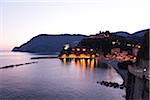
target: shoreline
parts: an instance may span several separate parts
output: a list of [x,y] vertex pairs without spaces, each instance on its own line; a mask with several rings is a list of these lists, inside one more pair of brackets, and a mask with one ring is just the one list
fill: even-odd
[[109,60],[105,58],[104,58],[100,61],[104,63],[105,63],[109,66],[113,67],[120,76],[122,77],[124,86],[128,85],[127,84],[127,78],[128,76],[127,75],[128,71],[123,69],[119,69],[118,64],[120,62],[124,62],[120,60]]

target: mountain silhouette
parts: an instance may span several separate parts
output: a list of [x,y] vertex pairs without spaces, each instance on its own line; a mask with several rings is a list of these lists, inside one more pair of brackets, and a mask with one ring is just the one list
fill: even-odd
[[[78,44],[82,39],[86,38],[90,37],[89,36],[78,34],[71,35],[69,34],[52,35],[45,34],[41,34],[39,35],[32,38],[32,39],[18,47],[14,47],[12,51],[27,52],[33,53],[48,54],[58,54],[62,49],[64,45],[64,44],[69,43],[71,47],[72,46],[78,45]],[[110,33],[114,36],[117,35],[115,36],[120,36],[126,38],[126,40],[132,41],[138,43],[142,43],[144,38],[144,33],[147,31],[149,31],[149,29],[144,29],[146,30],[142,30],[134,33],[132,34],[131,34],[127,32],[122,31]]]
[[33,53],[48,54],[54,54],[61,51],[64,45],[64,44],[68,43],[72,46],[74,46],[78,44],[78,42],[81,42],[79,41],[86,37],[85,35],[78,35],[80,34],[74,35],[65,34],[57,35],[51,35],[45,34],[41,34],[39,35],[34,37],[30,40],[19,47],[12,48],[14,49],[11,51],[27,52]]

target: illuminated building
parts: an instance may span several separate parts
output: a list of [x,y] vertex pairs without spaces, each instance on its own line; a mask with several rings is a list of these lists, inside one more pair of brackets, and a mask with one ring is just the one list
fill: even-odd
[[59,56],[61,58],[95,58],[96,56],[96,51],[95,53],[94,49],[85,47],[77,46],[79,47],[70,48],[72,49],[66,50],[64,49]]

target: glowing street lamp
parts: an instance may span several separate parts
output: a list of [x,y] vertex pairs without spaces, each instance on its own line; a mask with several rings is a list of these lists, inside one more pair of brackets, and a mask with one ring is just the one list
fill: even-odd
[[70,49],[68,48],[70,47],[69,44],[65,44],[64,46],[64,50]]
[[114,41],[112,42],[113,46],[116,42]]
[[95,58],[95,55],[94,54],[90,57]]
[[86,51],[86,48],[83,48],[82,51]]
[[77,51],[80,51],[80,48],[76,48]]
[[72,49],[72,51],[75,51],[75,49]]
[[91,52],[93,52],[93,49],[90,49]]
[[139,45],[136,47],[141,48],[141,46]]

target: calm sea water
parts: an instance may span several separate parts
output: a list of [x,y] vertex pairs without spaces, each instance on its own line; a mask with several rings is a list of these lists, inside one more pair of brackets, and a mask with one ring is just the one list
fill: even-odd
[[119,74],[118,75],[114,69],[98,61],[94,60],[89,60],[81,59],[75,60],[61,59],[45,59],[33,60],[29,59],[32,57],[41,56],[43,55],[37,55],[26,53],[1,52],[0,53],[0,67],[7,66],[5,65],[17,64],[35,61],[39,61],[39,63],[27,65],[25,65],[17,67],[4,69],[0,69],[0,100],[124,100],[126,99],[121,96],[125,95],[125,91],[123,90],[102,86],[101,85],[96,83],[98,81],[102,81],[102,80],[114,82],[118,82],[120,85],[123,81]]

